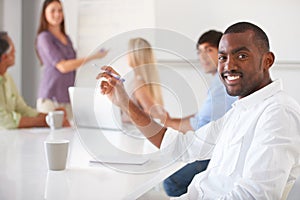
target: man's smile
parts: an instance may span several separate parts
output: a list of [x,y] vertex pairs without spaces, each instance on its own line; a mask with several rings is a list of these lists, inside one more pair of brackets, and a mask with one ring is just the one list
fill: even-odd
[[225,80],[228,85],[231,85],[237,83],[243,76],[241,72],[223,72],[222,74],[222,78]]

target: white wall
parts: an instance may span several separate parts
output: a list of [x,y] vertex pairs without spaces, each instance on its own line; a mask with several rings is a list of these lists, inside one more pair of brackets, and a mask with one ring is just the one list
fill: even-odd
[[3,0],[0,0],[0,30],[3,30]]
[[283,90],[285,91],[291,96],[300,104],[300,92],[299,94],[300,88],[299,84],[300,70],[300,63],[296,64],[280,63],[275,63],[273,67],[271,69],[271,75],[273,80],[277,79],[281,79],[283,84]]
[[[156,11],[156,26],[159,27],[168,28],[182,33],[196,41],[200,35],[200,34],[209,29],[217,29],[223,31],[230,25],[236,22],[244,20],[252,22],[262,27],[266,32],[270,39],[271,49],[275,52],[278,61],[286,61],[293,62],[300,61],[300,54],[298,53],[300,44],[300,38],[299,40],[300,30],[299,22],[300,16],[300,0],[294,0],[277,1],[271,0],[253,0],[248,2],[237,0],[217,1],[183,0],[156,0],[155,13]],[[196,55],[191,55],[192,60]]]
[[30,106],[35,107],[36,105],[36,100],[39,86],[39,82],[41,74],[42,69],[36,55],[34,46],[37,28],[38,26],[40,11],[41,4],[41,0],[27,0],[22,6],[22,51],[18,50],[16,51],[22,53],[22,83],[21,88],[22,94],[25,100]]
[[21,43],[22,32],[20,31],[22,28],[21,15],[22,17],[22,0],[2,0],[2,8],[3,12],[1,12],[2,16],[1,17],[3,21],[2,22],[2,29],[8,32],[12,39],[15,45],[16,51],[16,57],[15,66],[14,66],[8,70],[13,77],[18,88],[20,89],[21,87],[22,76],[21,55],[22,44]]
[[[175,0],[158,0],[151,2],[145,0],[145,8],[146,14],[153,13],[153,18],[147,18],[144,24],[140,14],[125,22],[131,25],[136,17],[140,26],[131,26],[131,28],[152,27],[167,28],[183,34],[196,42],[200,34],[205,31],[212,28],[223,30],[229,25],[237,21],[244,20],[251,21],[260,25],[267,33],[270,39],[271,48],[276,55],[278,61],[286,63],[294,62],[296,67],[300,67],[300,55],[297,47],[300,46],[300,26],[298,26],[300,15],[298,11],[300,7],[300,1],[296,0],[277,1],[267,0],[264,1],[254,0],[245,5],[241,2],[236,0],[223,1]],[[24,95],[25,99],[30,105],[35,106],[35,102],[40,75],[40,68],[33,47],[39,15],[41,5],[44,0],[0,0],[0,28],[9,32],[16,46],[16,65],[8,70],[13,76],[18,87]],[[102,3],[107,1],[101,0],[63,0],[66,18],[66,28],[76,48],[83,53],[82,38],[78,33],[79,20],[82,20],[78,13],[78,9],[79,1]],[[190,57],[194,62],[196,58],[196,54],[188,47],[187,52],[191,52]],[[106,26],[96,26],[98,32],[106,32]],[[119,3],[119,9],[124,5],[123,1],[114,0],[113,3]],[[121,14],[115,13],[119,17],[125,16],[125,11]],[[88,52],[94,48],[90,45],[90,49],[84,47]],[[298,77],[292,76],[292,81]],[[297,84],[293,89],[297,90]],[[133,0],[129,1],[133,4]]]
[[34,48],[34,38],[36,34],[36,30],[38,17],[38,11],[41,0],[26,0],[26,4],[25,2],[24,5],[22,0],[0,0],[0,29],[8,32],[14,43],[16,51],[16,60],[15,65],[11,67],[8,71],[12,75],[17,86],[20,92],[23,96],[26,102],[31,106],[35,107],[36,96],[37,92],[38,82],[40,76],[38,64],[37,59],[35,55]]
[[66,31],[70,37],[73,43],[74,48],[77,49],[78,49],[78,20],[79,0],[63,0],[63,5],[65,21],[65,27]]

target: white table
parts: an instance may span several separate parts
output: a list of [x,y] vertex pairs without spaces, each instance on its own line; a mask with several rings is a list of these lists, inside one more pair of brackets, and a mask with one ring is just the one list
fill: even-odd
[[[42,199],[57,200],[61,199],[65,200],[72,199],[84,200],[99,199],[136,199],[184,165],[182,162],[175,162],[154,152],[157,150],[145,140],[138,140],[127,136],[120,132],[108,131],[100,131],[89,129],[82,129],[80,134],[76,133],[76,130],[71,128],[65,129],[60,129],[51,133],[49,129],[45,128],[37,128],[33,129],[25,129],[5,131],[0,131],[0,200],[38,200]],[[128,152],[132,154],[140,152],[149,153],[150,161],[142,165],[111,165],[107,166],[102,164],[92,165],[88,164],[91,157],[81,143],[80,140],[84,140],[85,134],[88,138],[92,134],[96,134],[96,141],[92,140],[88,150],[94,152],[100,151],[105,154],[112,155],[120,153]],[[70,152],[67,169],[63,171],[48,171],[47,169],[44,148],[44,141],[50,137],[55,138],[70,139]],[[112,146],[102,142],[106,139],[111,142]]]

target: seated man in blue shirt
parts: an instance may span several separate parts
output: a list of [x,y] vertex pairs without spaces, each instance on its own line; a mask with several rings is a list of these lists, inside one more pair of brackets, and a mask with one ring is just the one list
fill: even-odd
[[[168,115],[164,125],[185,133],[190,130],[196,130],[204,125],[221,117],[231,108],[231,104],[238,98],[229,96],[217,73],[218,57],[218,48],[219,42],[222,36],[222,33],[214,30],[210,30],[201,35],[197,43],[197,49],[200,63],[205,73],[213,74],[213,79],[208,91],[207,97],[200,110],[196,114],[182,118],[172,118]],[[187,188],[195,175],[205,170],[208,166],[209,160],[205,160],[201,161],[196,161],[188,164],[166,179],[163,183],[166,193],[170,196],[179,196],[187,192]]]

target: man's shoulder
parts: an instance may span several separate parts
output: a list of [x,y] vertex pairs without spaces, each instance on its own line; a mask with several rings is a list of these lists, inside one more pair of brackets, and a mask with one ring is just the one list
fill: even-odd
[[9,73],[6,73],[2,76],[9,82],[14,82],[13,78],[12,77]]
[[292,97],[284,91],[282,90],[278,92],[270,98],[267,99],[266,102],[269,106],[270,107],[281,109],[285,109],[290,111],[297,112],[299,115],[300,117],[300,107],[299,102],[298,102]]
[[18,93],[18,91],[13,78],[10,74],[6,72],[3,76],[3,77],[5,80],[5,84],[7,88],[10,88],[8,89],[12,91],[9,91],[13,93]]

